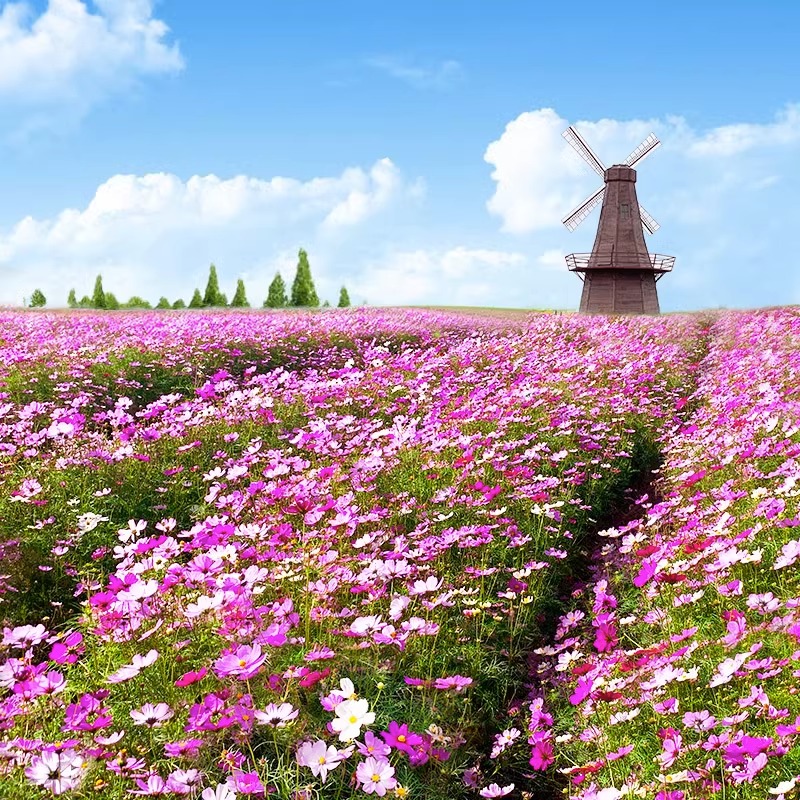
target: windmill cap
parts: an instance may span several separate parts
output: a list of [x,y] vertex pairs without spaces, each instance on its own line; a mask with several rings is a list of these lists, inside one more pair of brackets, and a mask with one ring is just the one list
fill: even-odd
[[604,179],[606,182],[611,181],[623,181],[636,182],[636,170],[626,165],[613,165],[605,170]]

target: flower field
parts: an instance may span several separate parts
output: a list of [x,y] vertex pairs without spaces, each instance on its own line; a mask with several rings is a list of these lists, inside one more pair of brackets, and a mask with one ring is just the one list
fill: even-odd
[[540,314],[507,318],[433,312],[357,309],[322,313],[1,313],[0,322],[0,798],[182,796],[218,800],[255,796],[303,800],[361,797],[468,798],[569,796],[583,800],[790,797],[800,770],[795,738],[800,735],[800,582],[795,578],[800,464],[800,317],[792,310],[620,319]]

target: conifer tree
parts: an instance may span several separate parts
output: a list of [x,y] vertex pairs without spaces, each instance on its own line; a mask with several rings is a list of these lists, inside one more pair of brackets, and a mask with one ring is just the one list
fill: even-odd
[[280,272],[276,272],[275,276],[269,287],[267,298],[264,303],[264,307],[275,308],[281,308],[286,306],[288,302],[288,298],[286,292],[286,286]]
[[120,303],[114,294],[110,292],[105,292],[105,302],[107,310],[116,310],[120,309]]
[[348,291],[343,285],[341,288],[338,306],[340,308],[350,307],[351,304]]
[[238,308],[249,308],[250,306],[246,296],[246,293],[243,279],[239,278],[237,282],[237,288],[231,303],[231,307]]
[[34,308],[42,307],[46,305],[46,298],[40,289],[36,288],[33,292],[29,302],[29,307]]
[[210,266],[208,282],[202,300],[203,306],[208,307],[223,306],[227,305],[227,298],[220,292],[216,268],[213,262]]
[[92,308],[92,299],[86,295],[81,298],[78,304],[80,308]]
[[176,310],[183,309],[187,308],[186,307],[186,303],[180,298],[179,298],[172,304],[172,308]]
[[105,294],[103,290],[101,275],[97,275],[91,302],[94,308],[99,309],[105,309],[106,305]]
[[67,302],[69,308],[78,308],[78,302],[76,296],[75,290],[73,287],[69,292]]
[[167,298],[162,296],[159,300],[156,306],[157,309],[171,309],[171,306]]
[[320,303],[313,281],[306,251],[301,248],[298,255],[298,263],[296,275],[292,287],[291,305],[297,307],[318,307]]
[[195,289],[194,293],[191,299],[188,308],[202,308],[204,304],[203,303],[203,298],[200,293],[199,289]]

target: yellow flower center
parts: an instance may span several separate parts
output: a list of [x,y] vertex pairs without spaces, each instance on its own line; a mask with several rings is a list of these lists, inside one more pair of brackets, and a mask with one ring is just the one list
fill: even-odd
[[326,758],[325,756],[321,756],[320,758],[319,756],[318,763],[321,764],[325,764],[326,762]]
[[241,667],[245,667],[247,663],[246,660],[242,659],[240,659],[239,662],[239,666]]
[[357,722],[358,721],[356,716],[351,715],[349,718],[350,725],[351,724],[356,724]]
[[397,738],[398,741],[402,743],[405,743],[406,741],[406,737],[404,734],[400,734]]
[[372,777],[372,781],[377,783],[380,782],[380,775],[376,773],[373,773]]

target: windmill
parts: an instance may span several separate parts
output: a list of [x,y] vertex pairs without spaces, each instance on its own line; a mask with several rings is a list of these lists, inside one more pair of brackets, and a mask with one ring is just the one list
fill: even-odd
[[574,127],[570,126],[562,135],[605,183],[564,219],[563,224],[572,231],[602,202],[599,223],[591,254],[571,254],[566,257],[569,270],[577,273],[584,283],[579,310],[583,313],[600,313],[659,314],[659,307],[656,283],[662,275],[672,270],[675,257],[648,253],[643,230],[653,234],[660,226],[638,203],[635,186],[636,172],[634,168],[661,144],[652,132],[622,163],[606,168]]

